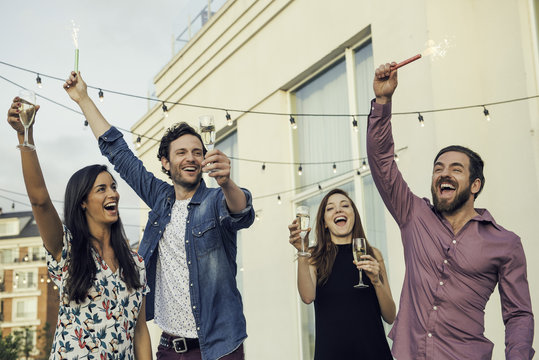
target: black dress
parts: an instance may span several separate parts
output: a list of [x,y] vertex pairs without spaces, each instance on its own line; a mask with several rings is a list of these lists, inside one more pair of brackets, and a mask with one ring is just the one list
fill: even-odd
[[351,244],[338,245],[338,251],[332,271],[326,283],[321,286],[317,286],[315,304],[315,360],[345,360],[349,359],[358,360],[370,359],[375,360],[393,359],[386,338],[382,323],[380,307],[373,287],[368,277],[364,272],[362,281],[370,287],[359,289],[352,287],[358,283],[359,275],[358,270],[354,265]]

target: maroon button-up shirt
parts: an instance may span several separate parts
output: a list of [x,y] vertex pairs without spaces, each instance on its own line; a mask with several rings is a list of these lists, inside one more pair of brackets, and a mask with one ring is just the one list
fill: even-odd
[[486,209],[476,209],[478,215],[469,221],[457,234],[453,233],[450,223],[434,209],[429,200],[413,194],[404,180],[394,160],[394,145],[391,126],[391,104],[381,105],[372,101],[368,125],[367,146],[369,163],[373,178],[386,206],[400,227],[404,251],[406,272],[400,300],[399,312],[389,336],[393,341],[392,353],[398,360],[491,359],[493,344],[484,335],[484,308],[497,283],[501,299],[503,320],[506,328],[506,359],[532,359],[534,352],[532,346],[534,327],[526,270],[526,261],[520,239],[517,235],[499,226]]

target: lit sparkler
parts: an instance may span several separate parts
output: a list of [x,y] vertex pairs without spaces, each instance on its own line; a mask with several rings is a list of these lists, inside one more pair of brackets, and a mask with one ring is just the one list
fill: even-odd
[[423,57],[430,56],[434,60],[445,56],[449,47],[451,47],[451,41],[446,38],[441,43],[436,43],[432,40],[428,40],[426,44],[427,46],[425,50],[421,53],[407,59],[391,67],[391,70],[395,70],[399,68],[417,60]]
[[78,72],[79,58],[79,54],[78,37],[79,27],[75,24],[74,20],[71,20],[72,24],[72,38],[74,43],[75,49],[75,61],[74,70],[77,74]]

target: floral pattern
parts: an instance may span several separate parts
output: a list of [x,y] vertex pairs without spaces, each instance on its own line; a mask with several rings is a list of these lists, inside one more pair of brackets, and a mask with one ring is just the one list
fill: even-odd
[[51,279],[59,287],[60,304],[57,325],[50,357],[51,360],[70,360],[87,359],[110,360],[134,360],[133,338],[136,323],[143,298],[149,291],[146,281],[144,262],[142,258],[133,251],[132,255],[135,261],[143,288],[129,291],[125,283],[120,276],[120,270],[113,272],[95,250],[91,250],[97,268],[96,277],[88,293],[87,298],[83,303],[70,302],[65,294],[64,289],[68,275],[68,259],[72,238],[69,230],[64,226],[63,248],[61,258],[58,263],[49,252],[47,258],[48,269]]

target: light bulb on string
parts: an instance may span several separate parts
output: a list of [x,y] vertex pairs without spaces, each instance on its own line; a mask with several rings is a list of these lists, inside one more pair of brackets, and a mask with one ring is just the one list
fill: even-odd
[[15,208],[15,204],[16,203],[12,202],[12,206],[11,207],[13,211]]
[[318,184],[318,190],[321,191],[322,191],[322,188],[320,184]]
[[278,195],[277,200],[278,204],[281,205],[282,203],[280,195]]
[[263,172],[266,168],[266,165],[267,164],[263,163],[261,168]]
[[141,146],[141,136],[138,136],[136,140],[136,143],[135,144],[137,149],[139,149]]
[[356,171],[357,176],[360,176],[361,174],[360,170],[359,169],[357,170]]
[[38,72],[36,79],[36,83],[38,87],[38,88],[42,88],[42,80]]
[[424,120],[423,116],[419,113],[418,114],[418,120],[420,124],[421,127],[424,127]]
[[85,118],[84,125],[85,128],[88,127],[89,124],[87,120]]
[[42,283],[46,282],[45,281],[43,274],[42,276],[41,274],[40,281]]
[[394,154],[394,158],[395,162],[398,162],[399,161],[399,157],[398,154]]
[[291,127],[293,128],[291,129],[295,129],[293,130],[297,129],[297,125],[293,116],[291,115],[290,114],[290,119],[289,119]]
[[352,125],[355,132],[359,132],[358,123],[355,117],[353,115],[353,118]]
[[490,115],[488,110],[487,110],[485,106],[483,106],[484,110],[483,111],[485,118],[486,121],[489,122],[491,121]]
[[100,102],[103,102],[104,100],[104,94],[102,90],[103,89],[99,89],[98,95]]
[[301,176],[302,174],[302,165],[300,164],[298,168],[298,175]]
[[227,121],[227,125],[230,126],[234,125],[233,124],[233,119],[232,121],[231,116],[228,112],[227,110],[226,113],[225,117]]
[[363,160],[361,168],[362,170],[366,170],[367,168],[367,164],[366,160]]
[[337,168],[336,163],[333,163],[332,169],[333,167],[333,172],[334,174],[337,173]]
[[163,102],[162,106],[163,114],[164,112],[164,117],[168,117],[168,109],[165,103],[166,102]]

